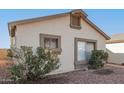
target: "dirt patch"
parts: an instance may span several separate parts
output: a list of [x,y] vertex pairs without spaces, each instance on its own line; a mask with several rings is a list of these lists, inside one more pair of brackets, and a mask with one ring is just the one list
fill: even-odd
[[14,64],[14,62],[10,60],[0,60],[0,67],[8,67]]
[[0,49],[0,60],[4,60],[7,59],[7,49]]
[[7,79],[9,79],[11,76],[11,72],[10,74],[9,68],[15,63],[13,61],[7,60],[0,60],[0,80]]
[[67,73],[59,74],[50,76],[47,78],[43,80],[34,81],[26,82],[27,83],[38,84],[36,83],[43,84],[124,84],[124,69],[122,68],[118,68],[109,66],[105,66],[103,69],[105,70],[97,70],[99,74],[94,74],[94,70],[83,71],[83,70],[69,72]]
[[109,75],[113,73],[114,73],[114,71],[110,69],[101,69],[99,70],[93,71],[94,74],[103,75]]

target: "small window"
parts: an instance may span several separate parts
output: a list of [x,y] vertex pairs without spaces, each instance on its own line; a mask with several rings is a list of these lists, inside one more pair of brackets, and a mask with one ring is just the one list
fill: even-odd
[[75,27],[80,28],[81,27],[80,22],[80,16],[75,15],[71,15],[71,27]]
[[53,50],[53,51],[58,52],[60,53],[61,51],[61,37],[56,35],[40,34],[40,43],[41,47]]

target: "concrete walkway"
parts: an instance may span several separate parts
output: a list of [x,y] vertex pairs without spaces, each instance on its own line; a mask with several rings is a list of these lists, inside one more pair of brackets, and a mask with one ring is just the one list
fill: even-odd
[[120,68],[124,68],[124,66],[115,64],[106,64],[106,66],[110,66]]

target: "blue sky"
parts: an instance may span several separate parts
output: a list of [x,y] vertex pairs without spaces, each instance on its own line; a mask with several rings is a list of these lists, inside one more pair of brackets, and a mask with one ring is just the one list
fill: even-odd
[[[0,48],[9,48],[10,43],[9,39],[8,26],[8,22],[14,21],[17,20],[25,19],[35,17],[50,15],[60,13],[67,12],[71,10],[69,9],[57,9],[51,10],[52,9],[43,10],[45,9],[34,10],[32,9],[28,10],[26,9],[22,10],[24,9],[16,10],[17,9],[11,10],[13,9],[3,10],[1,8],[0,13],[0,33],[1,31],[0,36]],[[110,10],[102,9],[85,9],[84,11],[88,14],[88,18],[93,22],[106,33],[109,35],[121,33],[124,33],[124,10],[116,10],[114,9]]]

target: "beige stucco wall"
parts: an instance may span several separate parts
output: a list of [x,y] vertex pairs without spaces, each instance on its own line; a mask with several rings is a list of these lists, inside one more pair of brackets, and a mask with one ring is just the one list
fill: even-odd
[[108,62],[111,63],[120,64],[124,63],[124,43],[115,43],[113,44],[106,44],[107,51],[109,55]]
[[40,45],[39,40],[39,35],[40,33],[56,35],[60,35],[61,37],[61,44],[62,52],[60,56],[60,62],[61,66],[60,66],[59,70],[56,71],[61,72],[65,72],[74,70],[74,39],[75,37],[79,38],[92,39],[97,40],[97,48],[100,49],[105,50],[105,42],[106,42],[105,38],[90,26],[85,22],[86,21],[81,20],[81,25],[82,29],[80,30],[70,28],[70,17],[69,15],[65,15],[67,16],[52,19],[46,20],[39,22],[31,23],[20,25],[17,26],[16,39],[16,46],[18,47],[24,45],[29,46],[33,46],[34,49]]

